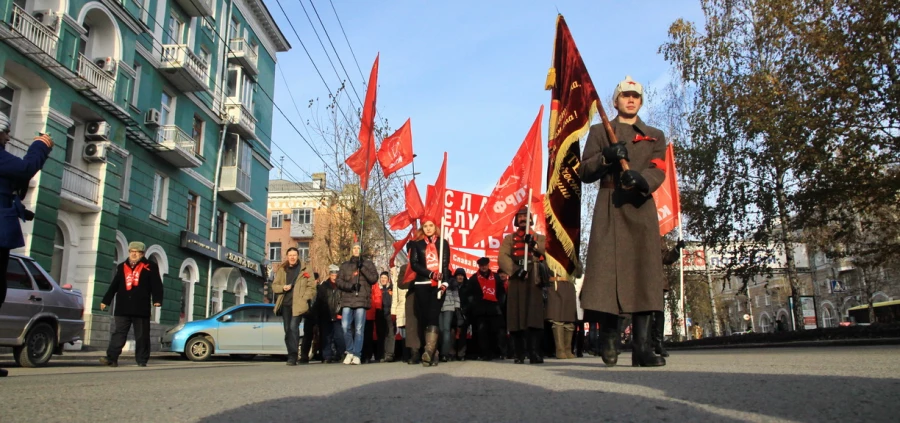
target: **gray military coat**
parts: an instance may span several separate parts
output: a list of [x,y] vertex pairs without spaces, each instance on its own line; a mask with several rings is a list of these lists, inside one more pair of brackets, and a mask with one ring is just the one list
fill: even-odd
[[[601,182],[593,214],[583,285],[580,299],[583,309],[616,314],[663,310],[663,274],[657,208],[651,194],[664,182],[666,141],[663,132],[647,125],[639,119],[634,125],[622,124],[616,119],[611,122],[619,142],[625,143],[629,156],[630,169],[640,172],[649,184],[650,192],[640,192],[637,188],[625,191],[619,185],[620,171],[619,165],[606,163],[601,150],[610,144],[604,127],[600,124],[591,127],[581,161],[580,174],[583,183]],[[636,135],[654,139],[635,141]]]

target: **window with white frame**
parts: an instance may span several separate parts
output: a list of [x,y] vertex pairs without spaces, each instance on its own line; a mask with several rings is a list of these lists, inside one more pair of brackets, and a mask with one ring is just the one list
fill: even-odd
[[299,257],[300,263],[305,263],[309,261],[310,251],[310,242],[298,242],[297,246]]
[[193,233],[197,233],[197,226],[199,213],[200,199],[199,195],[189,191],[188,196],[187,208],[186,225],[186,231]]
[[222,302],[223,290],[218,288],[214,288],[211,293],[210,304],[211,314],[216,314],[222,311]]
[[13,125],[15,117],[13,112],[14,108],[14,103],[16,91],[12,86],[8,85],[0,90],[0,112],[4,113],[9,119],[10,125],[10,129],[13,129]]
[[[156,323],[160,323],[161,311],[161,307],[156,307],[151,305],[151,321]],[[158,255],[154,254],[147,258],[156,265],[157,269],[159,269],[160,275],[161,281],[164,276],[162,272],[162,268],[159,265]]]
[[179,16],[173,13],[169,18],[169,27],[167,33],[165,34],[166,44],[183,44],[184,34],[184,23]]
[[281,257],[283,253],[281,252],[282,248],[281,242],[273,242],[268,245],[269,254],[268,256],[270,262],[279,262],[283,259]]
[[[204,70],[207,75],[207,79],[210,75],[211,62],[210,59],[211,55],[210,54],[206,47],[201,46],[199,53],[199,57],[204,65]],[[210,82],[207,80],[207,85]]]
[[53,245],[53,254],[51,260],[50,276],[61,284],[65,275],[64,269],[65,243],[65,235],[58,223],[55,227],[55,235]]
[[278,229],[283,227],[283,216],[281,211],[273,211],[271,217],[271,222],[270,226],[274,229]]
[[244,69],[239,66],[234,65],[229,66],[227,74],[226,95],[238,101],[252,113],[254,104],[254,95],[256,83],[252,77],[244,72]]
[[764,304],[767,306],[771,305],[771,295],[767,293],[764,298]]
[[151,208],[151,213],[155,216],[164,220],[166,219],[167,207],[168,188],[169,178],[162,174],[158,173],[154,173],[153,198]]
[[308,224],[312,223],[312,209],[292,209],[292,224]]
[[130,104],[135,107],[137,107],[139,102],[139,97],[141,78],[141,74],[142,66],[138,62],[134,62],[133,67],[135,71],[134,85],[132,87],[131,100]]
[[65,163],[71,164],[75,156],[76,144],[76,132],[79,128],[83,129],[84,125],[80,122],[76,122],[76,123],[67,129],[66,136],[67,144],[66,142],[65,157]]
[[825,328],[836,327],[837,325],[837,317],[835,312],[833,308],[827,305],[822,307],[822,315],[823,325]]
[[227,213],[221,209],[217,209],[216,222],[216,237],[215,239],[217,244],[221,245],[225,245],[226,230],[227,218]]
[[120,185],[119,184],[120,192],[120,201],[128,203],[129,199],[130,184],[131,174],[132,168],[133,156],[129,154],[124,160],[124,170],[121,176]]
[[195,114],[193,118],[192,127],[192,137],[194,140],[194,154],[198,156],[202,156],[202,149],[204,133],[205,126],[205,122],[199,115]]
[[238,244],[238,250],[240,254],[246,254],[246,250],[247,236],[248,227],[247,222],[239,221]]
[[160,121],[162,125],[171,125],[174,120],[174,108],[175,106],[174,97],[165,91],[163,91],[161,95]]

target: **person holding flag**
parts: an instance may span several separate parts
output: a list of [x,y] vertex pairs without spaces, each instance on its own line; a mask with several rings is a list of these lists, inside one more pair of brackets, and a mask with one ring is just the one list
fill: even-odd
[[593,216],[581,300],[582,307],[601,323],[601,356],[606,366],[614,366],[617,361],[615,346],[617,314],[630,313],[633,317],[632,366],[664,366],[665,359],[654,354],[650,341],[650,325],[653,312],[663,310],[663,273],[661,253],[659,247],[659,220],[652,194],[664,182],[666,143],[663,132],[644,123],[638,115],[642,102],[642,85],[627,77],[614,88],[613,102],[618,114],[614,120],[591,126],[578,174],[584,183],[600,182]]
[[409,264],[415,274],[415,279],[410,288],[414,295],[415,307],[415,315],[418,325],[425,328],[424,332],[425,344],[421,359],[423,366],[437,366],[436,350],[439,338],[439,318],[443,302],[443,297],[438,295],[439,291],[444,292],[449,285],[446,281],[449,277],[450,251],[449,243],[440,236],[436,224],[439,220],[429,215],[422,218],[422,226],[418,231],[416,238],[408,244]]
[[527,207],[522,207],[516,213],[514,220],[516,232],[507,235],[501,243],[498,260],[500,269],[510,275],[507,293],[507,328],[512,337],[516,364],[523,364],[525,356],[528,356],[530,364],[538,364],[543,363],[541,343],[544,325],[544,308],[542,287],[548,278],[546,267],[542,262],[545,243],[544,235],[532,235],[529,228],[533,223]]

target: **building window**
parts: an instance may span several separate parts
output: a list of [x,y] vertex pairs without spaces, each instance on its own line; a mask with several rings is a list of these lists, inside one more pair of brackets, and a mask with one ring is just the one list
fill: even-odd
[[218,245],[224,245],[225,241],[225,228],[227,220],[227,213],[218,208],[216,218],[216,236],[215,240]]
[[194,154],[198,156],[202,156],[202,149],[205,121],[199,116],[195,114],[193,118],[192,131],[192,137],[195,141],[194,146]]
[[269,261],[274,263],[281,261],[281,242],[271,242],[268,247],[269,253]]
[[174,97],[167,92],[163,91],[161,95],[160,121],[162,125],[169,125],[173,124],[174,118],[174,110],[175,104]]
[[221,302],[222,294],[222,290],[218,289],[213,289],[211,295],[210,301],[211,305],[211,314],[219,314],[222,310],[222,300]]
[[[199,54],[199,57],[204,66],[204,70],[208,78],[210,75],[210,69],[211,65],[210,58],[210,54],[205,47],[201,46]],[[207,80],[207,85],[209,82]]]
[[63,284],[63,271],[65,248],[65,237],[61,227],[57,224],[55,228],[55,235],[53,245],[53,254],[51,260],[50,276],[61,284]]
[[276,229],[282,228],[283,219],[282,212],[280,211],[273,211],[271,217],[271,228]]
[[[193,295],[193,283],[187,280],[182,279],[181,311],[179,321],[179,323],[184,323],[192,320],[191,299]],[[189,272],[186,269],[185,272]]]
[[[13,112],[14,108],[14,102],[16,91],[13,87],[8,85],[0,90],[0,112],[4,113],[9,119],[10,125],[10,129],[13,129],[14,125],[15,117]],[[11,133],[15,133],[12,130]]]
[[308,224],[312,223],[312,209],[293,209],[292,214],[292,224]]
[[238,251],[242,254],[246,254],[247,229],[247,225],[244,221],[239,221],[238,244]]
[[184,44],[183,40],[184,24],[178,16],[174,14],[170,15],[168,32],[166,35],[167,44]]
[[235,17],[232,17],[230,25],[230,31],[229,35],[230,39],[239,38],[240,36],[239,30],[240,26],[240,25],[238,21]]
[[309,242],[299,242],[297,245],[299,255],[299,259],[300,263],[305,263],[309,261],[310,249]]
[[151,208],[151,214],[164,220],[166,219],[168,190],[168,178],[160,173],[154,173],[153,201]]
[[67,129],[66,136],[65,163],[72,164],[75,152],[76,147],[75,143],[76,137],[76,131],[79,127],[83,129],[83,124],[77,123]]
[[826,328],[837,327],[836,316],[834,310],[829,306],[822,306],[822,316],[823,326]]
[[133,155],[128,155],[125,159],[124,170],[121,176],[120,185],[120,201],[128,203],[129,198],[130,184],[132,165]]
[[[151,314],[150,318],[152,322],[160,323],[161,307],[155,307],[151,305]],[[160,278],[164,283],[164,277],[162,273],[162,269],[159,266],[159,262],[158,257],[155,253],[147,259],[155,264],[157,268],[160,272]]]
[[135,107],[138,107],[141,78],[141,71],[142,67],[138,62],[134,62],[133,66],[135,73],[134,84],[132,88],[131,98],[130,104]]
[[188,192],[188,198],[186,222],[186,229],[188,232],[195,233],[197,232],[197,224],[199,209],[199,196],[196,194]]

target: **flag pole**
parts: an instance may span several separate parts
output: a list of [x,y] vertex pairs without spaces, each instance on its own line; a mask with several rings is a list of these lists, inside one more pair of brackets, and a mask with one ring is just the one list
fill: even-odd
[[[443,283],[444,270],[443,265],[444,238],[445,220],[442,212],[440,229],[440,233],[439,240],[440,238],[439,256],[439,262],[440,278],[437,295],[438,300],[442,298],[443,292],[440,288],[441,288],[440,284]],[[443,204],[444,200],[442,197],[439,201]]]
[[[531,206],[531,200],[533,192],[533,188],[529,186],[529,190],[526,209],[526,223],[525,233],[526,235],[530,232]],[[523,267],[526,272],[528,271],[528,255],[529,243],[525,242]]]
[[[685,307],[684,282],[684,264],[681,258],[681,254],[679,251],[679,257],[680,297],[679,306],[680,310],[679,312],[683,321],[683,328],[686,341],[689,337],[687,327],[687,318],[684,311]],[[683,234],[682,215],[679,210],[678,216],[679,240],[683,239]]]
[[[361,222],[359,238],[360,250],[359,262],[361,265],[363,258],[363,244],[366,209],[366,198],[368,187],[368,177],[371,176],[367,173],[366,184],[366,188],[362,190],[362,195],[360,200],[361,206]],[[365,171],[369,172],[369,152],[372,143],[371,141],[366,143],[366,164]],[[357,273],[356,289],[355,296],[359,295],[360,281],[361,273],[358,268]],[[362,175],[359,175],[360,183],[362,185]],[[360,124],[364,126],[364,123]]]

